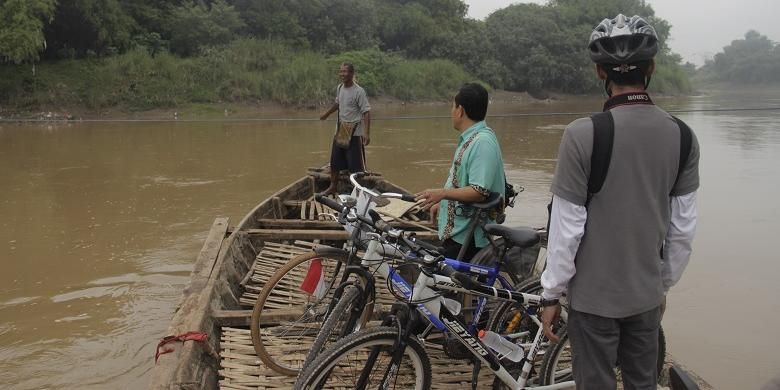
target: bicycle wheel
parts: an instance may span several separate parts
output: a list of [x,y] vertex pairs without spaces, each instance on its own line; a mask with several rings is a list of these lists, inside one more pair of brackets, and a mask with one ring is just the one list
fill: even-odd
[[297,374],[331,303],[335,287],[340,281],[348,259],[348,253],[334,251],[326,254],[313,252],[300,255],[292,259],[274,273],[262,289],[254,306],[250,324],[253,346],[259,358],[268,367],[282,374],[293,376]]
[[[494,311],[488,324],[488,329],[494,332],[505,335],[510,334],[523,334],[523,336],[517,337],[512,340],[521,343],[532,343],[539,327],[532,319],[525,306],[520,306],[512,302],[504,302]],[[529,376],[529,385],[538,385],[540,381],[537,374],[540,370],[544,355],[549,344],[543,336],[539,349],[543,352],[536,354],[533,368]],[[515,291],[530,294],[540,294],[543,289],[539,278],[527,280],[515,287]],[[514,362],[507,360],[502,362],[513,377],[517,377],[522,369],[522,362]],[[493,389],[508,389],[500,379],[496,378],[493,384]],[[562,319],[553,328],[559,328],[565,324]]]
[[[321,353],[298,379],[294,387],[296,389],[355,389],[365,370],[366,389],[378,388],[388,370],[392,355],[399,336],[398,329],[393,327],[376,327],[349,335],[337,342]],[[413,389],[418,390],[429,389],[431,385],[431,368],[429,358],[420,342],[415,337],[409,337],[401,363],[386,380],[392,389]],[[366,362],[372,353],[375,355],[374,364],[370,367],[366,367]]]
[[342,338],[348,334],[358,331],[362,327],[361,318],[364,314],[363,307],[360,303],[361,289],[352,285],[348,285],[344,290],[333,309],[323,323],[299,372],[304,372],[311,363],[328,344]]
[[[507,334],[518,333],[528,331],[529,333],[527,339],[533,339],[538,328],[535,322],[529,316],[524,306],[520,306],[512,302],[502,302],[492,314],[488,325],[488,329],[500,334]],[[515,291],[530,294],[540,294],[542,290],[540,279],[535,278],[524,281],[515,287]]]
[[545,357],[542,363],[541,370],[541,377],[543,385],[553,384],[573,380],[572,363],[572,357],[568,334],[564,325],[557,333],[560,338],[559,342],[550,346],[545,353]]
[[[571,347],[566,326],[558,331],[560,339],[559,343],[550,346],[542,364],[541,372],[543,385],[548,385],[573,380]],[[665,337],[663,329],[659,327],[658,348],[658,359],[656,365],[658,377],[661,377],[664,365],[666,348]],[[622,381],[619,367],[615,367],[618,382]]]

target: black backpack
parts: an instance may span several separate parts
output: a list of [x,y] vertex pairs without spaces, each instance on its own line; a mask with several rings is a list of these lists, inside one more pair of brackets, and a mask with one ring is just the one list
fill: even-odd
[[[601,190],[607,175],[611,159],[614,137],[614,119],[610,111],[606,111],[590,116],[594,126],[594,133],[593,146],[591,158],[591,171],[588,180],[588,191],[585,206],[587,208],[593,196]],[[680,130],[680,156],[677,177],[675,181],[675,186],[688,161],[692,145],[692,131],[683,121],[676,117],[672,116],[677,123]],[[547,230],[549,231],[552,201],[547,205],[548,211],[548,217]]]

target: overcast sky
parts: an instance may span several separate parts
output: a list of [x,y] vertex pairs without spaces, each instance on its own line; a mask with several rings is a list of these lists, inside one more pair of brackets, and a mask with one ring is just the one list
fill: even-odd
[[[733,40],[743,38],[747,30],[754,29],[776,42],[780,41],[780,0],[647,0],[657,15],[671,23],[672,27],[670,43],[672,50],[683,56],[684,60],[700,65],[708,58],[718,52]],[[514,3],[530,2],[544,4],[546,0],[464,0],[469,6],[469,16],[481,20],[494,11]],[[599,21],[593,20],[594,27]]]

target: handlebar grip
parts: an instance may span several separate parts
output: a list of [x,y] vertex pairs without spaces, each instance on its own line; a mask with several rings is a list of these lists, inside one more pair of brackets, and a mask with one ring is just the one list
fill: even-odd
[[[452,266],[448,265],[444,265],[444,266],[440,268],[440,274],[451,278],[452,275],[457,272]],[[442,264],[444,264],[443,261]]]
[[412,203],[416,202],[416,196],[412,194],[408,194],[404,193],[401,198],[404,201],[408,202],[412,202]]
[[315,196],[315,200],[320,203],[336,211],[341,212],[343,211],[344,207],[341,203],[335,200],[319,194],[318,194],[316,195]]
[[470,290],[478,290],[483,285],[473,280],[467,275],[460,272],[454,271],[450,276],[451,279],[455,281],[463,287]]
[[375,223],[382,220],[380,215],[379,214],[379,213],[372,209],[368,209],[368,214],[372,221]]
[[434,252],[440,254],[444,251],[444,248],[436,246],[427,242],[417,239],[415,239],[414,242],[423,249],[430,252]]
[[384,221],[379,214],[379,213],[372,209],[368,209],[368,214],[372,222],[372,225],[378,229],[386,233],[390,233],[395,229],[391,225]]

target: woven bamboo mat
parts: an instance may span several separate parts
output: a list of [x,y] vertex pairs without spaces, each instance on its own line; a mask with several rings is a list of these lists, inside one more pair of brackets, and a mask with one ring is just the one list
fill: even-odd
[[[291,244],[286,244],[270,242],[266,242],[263,248],[257,256],[256,260],[251,270],[252,274],[240,300],[241,304],[249,307],[253,306],[262,288],[275,272],[294,257],[311,251],[318,244],[299,240]],[[305,293],[298,288],[304,280],[306,268],[299,267],[285,279],[285,283],[290,284],[286,301],[273,302],[280,307],[298,307],[301,303],[307,301]],[[375,274],[376,292],[378,306],[375,310],[382,308],[387,308],[395,302],[387,287],[387,280]]]
[[[262,363],[256,356],[252,345],[250,333],[248,329],[222,328],[221,349],[220,389],[227,390],[291,389],[296,378],[282,375],[264,367]],[[432,389],[444,389],[448,390],[469,388],[472,374],[472,367],[469,362],[461,360],[454,360],[444,355],[444,353],[430,348],[426,348],[431,361],[432,371]],[[483,369],[480,373],[479,385],[481,389],[489,389],[493,380],[493,373],[488,369]]]

